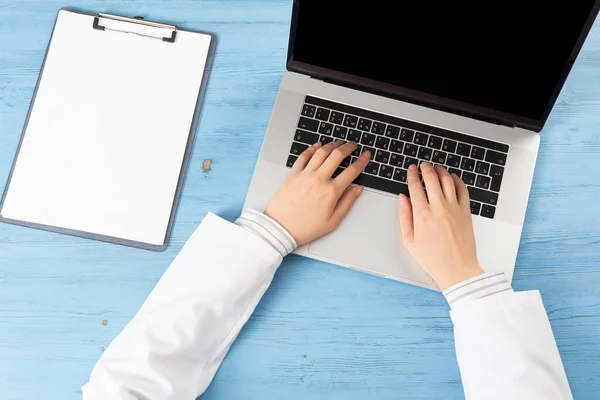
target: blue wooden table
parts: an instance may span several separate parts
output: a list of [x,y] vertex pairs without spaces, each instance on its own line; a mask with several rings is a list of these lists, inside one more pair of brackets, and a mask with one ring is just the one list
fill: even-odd
[[[54,0],[0,0],[0,191],[6,181],[58,8],[68,5],[166,21],[217,33],[219,41],[197,136],[169,249],[161,254],[7,225],[0,224],[0,399],[77,399],[92,367],[105,348],[131,318],[205,214],[211,211],[231,220],[239,215],[284,68],[291,6],[290,0],[233,0],[211,1],[179,0],[80,0],[67,4]],[[440,294],[295,256],[286,259],[262,302],[230,351],[204,399],[461,399],[463,394],[453,348],[452,327],[444,299]],[[515,290],[541,289],[575,398],[598,400],[600,395],[600,25],[596,24],[545,128],[514,279]],[[204,173],[201,166],[206,159],[212,160],[212,171]]]

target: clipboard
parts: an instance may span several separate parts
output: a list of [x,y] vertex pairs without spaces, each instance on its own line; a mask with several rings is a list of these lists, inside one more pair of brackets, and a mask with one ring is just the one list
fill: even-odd
[[201,107],[216,46],[214,35],[173,25],[103,13],[94,13],[73,8],[64,8],[59,11],[30,106],[13,164],[0,203],[0,221],[7,223],[154,251],[164,251],[168,245],[200,114]]

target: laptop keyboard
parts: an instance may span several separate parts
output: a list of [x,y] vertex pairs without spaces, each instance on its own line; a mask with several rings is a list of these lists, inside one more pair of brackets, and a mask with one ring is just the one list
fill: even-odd
[[509,147],[508,145],[378,113],[310,96],[306,96],[286,165],[291,167],[299,155],[311,145],[319,141],[325,144],[335,140],[358,142],[357,150],[341,164],[335,175],[339,174],[363,152],[369,150],[374,155],[370,163],[353,183],[395,194],[403,193],[408,195],[407,176],[407,168],[412,164],[418,165],[424,160],[447,168],[450,173],[454,173],[464,181],[470,193],[472,214],[488,218],[494,218]]

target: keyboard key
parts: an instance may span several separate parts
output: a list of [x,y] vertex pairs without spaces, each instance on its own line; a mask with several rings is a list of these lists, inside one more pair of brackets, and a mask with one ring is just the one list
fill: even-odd
[[485,158],[486,161],[496,164],[501,165],[505,165],[507,155],[503,153],[501,153],[491,150],[488,149]]
[[340,165],[341,167],[345,167],[344,168],[349,166],[351,162],[351,157],[349,156],[345,158]]
[[487,204],[483,204],[481,210],[481,216],[484,217],[493,219],[494,217],[496,208],[488,205]]
[[498,194],[496,193],[480,189],[472,186],[468,186],[469,193],[470,199],[484,203],[493,205],[497,205]]
[[390,142],[390,139],[382,136],[377,136],[376,140],[375,147],[387,150]]
[[442,147],[442,151],[443,150],[447,152],[452,153],[456,152],[457,144],[457,142],[452,140],[446,139],[444,139]]
[[401,128],[392,125],[388,125],[385,132],[385,136],[396,139],[399,137],[400,129]]
[[484,175],[488,175],[489,174],[490,164],[485,162],[479,161],[478,160],[476,164],[475,171],[476,173]]
[[460,166],[461,157],[453,154],[449,154],[446,161],[446,165],[450,166],[448,167],[459,168]]
[[324,121],[328,121],[330,116],[330,110],[329,110],[319,107],[316,112],[315,118]]
[[297,156],[301,154],[303,152],[309,147],[308,145],[296,142],[293,142],[290,152],[292,154]]
[[372,134],[367,133],[363,133],[361,143],[368,146],[374,146],[375,144],[376,136]]
[[349,141],[353,141],[359,143],[361,138],[362,132],[358,130],[354,129],[349,129],[346,139]]
[[321,135],[319,141],[324,145],[329,143],[333,141],[334,139],[332,137],[328,136]]
[[501,184],[503,175],[504,168],[496,165],[492,165],[490,171],[490,176],[492,177],[492,181],[490,187],[491,190],[498,192],[500,189]]
[[372,160],[376,152],[374,148],[370,147],[364,146],[362,150],[361,154],[367,151],[369,151],[371,154],[371,158]]
[[360,118],[358,122],[358,129],[368,132],[370,132],[372,124],[373,121],[367,119],[361,118]]
[[431,160],[433,163],[442,164],[442,165],[446,163],[447,153],[440,151],[434,151],[433,153],[432,160]]
[[398,194],[402,193],[408,196],[409,195],[408,188],[406,184],[391,180],[381,178],[376,176],[366,174],[362,173],[354,182],[356,184],[361,185],[375,189],[398,195]]
[[493,178],[502,178],[503,176],[504,168],[500,166],[495,165],[491,165],[490,171],[489,175]]
[[346,139],[346,135],[348,130],[348,128],[337,125],[336,125],[333,131],[333,137],[341,139]]
[[489,189],[491,178],[481,175],[477,175],[475,186],[476,186],[483,189]]
[[332,111],[330,116],[329,118],[329,122],[340,125],[343,123],[344,115],[345,114],[337,111]]
[[418,153],[418,158],[422,160],[430,161],[432,156],[433,150],[429,148],[424,147],[420,147]]
[[381,150],[377,150],[375,158],[375,161],[380,162],[386,164],[389,162],[390,158],[390,153],[386,151]]
[[465,157],[462,159],[461,168],[461,169],[469,171],[473,171],[475,166],[475,160]]
[[449,174],[454,174],[460,178],[461,174],[461,170],[459,169],[450,167],[448,170]]
[[418,146],[413,144],[407,143],[406,145],[405,143],[403,154],[408,156],[415,157],[417,156],[418,152]]
[[350,128],[355,128],[357,127],[358,117],[351,115],[346,114],[346,115],[344,118],[344,120],[343,125]]
[[306,117],[313,118],[315,114],[316,110],[316,107],[312,105],[308,104],[304,104],[301,114]]
[[298,128],[315,132],[317,131],[319,127],[319,123],[317,120],[311,119],[304,117],[300,117],[298,125]]
[[479,215],[481,208],[482,204],[471,200],[470,202],[470,206],[471,214],[475,215]]
[[393,179],[402,182],[407,182],[407,170],[406,170],[399,168],[395,168]]
[[288,159],[287,160],[286,166],[291,168],[295,162],[298,157],[298,156],[293,155],[289,155]]
[[475,185],[476,175],[473,173],[465,171],[463,171],[462,174],[462,179],[466,186],[471,186]]
[[428,144],[428,148],[429,147],[436,149],[441,149],[442,143],[443,142],[442,138],[434,136],[430,136]]
[[334,125],[326,122],[321,122],[319,128],[319,133],[330,136],[331,135],[332,135]]
[[483,160],[484,159],[485,149],[477,146],[473,146],[471,152],[471,157],[479,160]]
[[375,133],[379,135],[383,135],[385,132],[386,128],[386,124],[380,122],[374,121],[371,130],[371,132]]
[[462,156],[464,156],[469,157],[470,155],[471,150],[471,146],[467,144],[463,143],[458,143],[456,153]]
[[412,142],[414,138],[414,131],[409,129],[403,128],[402,127],[400,135],[400,139],[407,142]]
[[426,134],[421,132],[416,132],[414,139],[414,143],[419,145],[426,146],[429,137],[430,136]]
[[297,128],[294,138],[295,141],[311,145],[319,141],[319,135],[315,133],[310,132],[298,129]]
[[394,168],[390,166],[386,165],[382,165],[380,169],[379,176],[390,179],[392,179],[394,171]]
[[356,157],[360,156],[362,149],[363,148],[359,145],[357,145],[357,147],[353,153],[351,153],[351,155]]
[[410,165],[414,165],[413,164],[418,166],[419,164],[419,160],[415,158],[409,157],[405,157],[403,168],[406,169],[408,169]]
[[390,157],[390,159],[389,164],[398,167],[402,167],[404,160],[404,156],[399,154],[393,153],[392,153]]
[[392,138],[389,148],[390,151],[398,153],[402,153],[404,144],[404,142],[397,140],[393,140]]
[[371,161],[366,167],[364,172],[375,175],[377,175],[379,171],[380,164],[379,164],[375,162]]

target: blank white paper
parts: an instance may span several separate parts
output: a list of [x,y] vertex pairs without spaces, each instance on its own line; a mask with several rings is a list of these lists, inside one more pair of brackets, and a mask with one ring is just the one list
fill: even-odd
[[1,213],[4,218],[80,231],[155,245],[164,244],[174,200],[210,45],[211,36],[192,32],[178,31],[176,43],[115,31],[101,31],[92,29],[93,17],[63,10],[59,14],[31,115],[21,146]]

